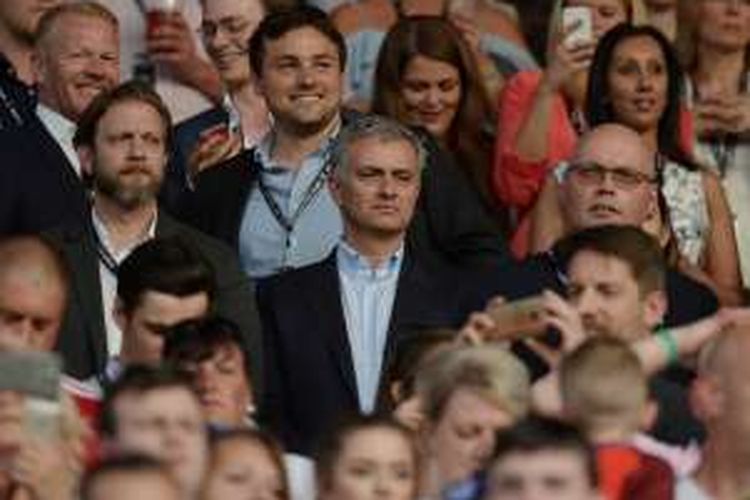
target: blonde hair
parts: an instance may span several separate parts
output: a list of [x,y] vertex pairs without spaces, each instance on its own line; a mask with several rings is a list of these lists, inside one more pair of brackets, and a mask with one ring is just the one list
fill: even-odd
[[415,384],[415,391],[421,397],[426,417],[432,422],[439,421],[452,395],[459,389],[466,389],[506,412],[515,420],[525,417],[529,411],[530,395],[530,381],[527,369],[515,356],[503,348],[488,346],[469,346],[450,349],[437,353],[427,361],[417,374]]
[[573,420],[588,433],[613,430],[624,430],[628,432],[635,432],[640,428],[641,416],[648,399],[648,390],[647,377],[637,356],[626,343],[612,337],[591,338],[563,360],[560,373],[560,384],[564,408]]
[[109,10],[105,7],[93,1],[82,1],[78,2],[63,3],[45,12],[40,18],[35,35],[35,44],[39,45],[49,36],[61,19],[67,16],[75,16],[100,19],[111,25],[114,30],[118,32],[119,26],[117,17]]
[[[568,0],[555,0],[549,20],[549,24],[547,34],[547,53],[551,50],[559,36],[562,30],[562,15],[563,9]],[[629,23],[635,25],[642,25],[647,24],[648,19],[647,10],[642,0],[619,0],[626,10],[627,18]]]

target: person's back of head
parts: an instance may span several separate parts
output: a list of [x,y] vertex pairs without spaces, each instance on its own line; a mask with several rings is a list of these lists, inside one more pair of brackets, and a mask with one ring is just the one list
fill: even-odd
[[577,423],[594,443],[625,442],[641,429],[648,405],[648,388],[647,377],[637,356],[627,344],[614,338],[601,337],[588,340],[577,349],[563,359],[560,372],[561,388],[564,410],[567,416]]
[[137,454],[126,454],[122,455],[106,458],[87,472],[82,479],[80,487],[80,500],[130,500],[134,498],[141,500],[178,500],[180,495],[178,484],[162,463],[154,458]]
[[137,247],[122,263],[118,269],[117,297],[126,313],[131,312],[137,307],[144,294],[149,291],[180,297],[201,293],[205,293],[211,301],[214,297],[216,285],[214,272],[207,260],[192,246],[178,237],[152,239]]
[[494,451],[488,470],[487,485],[483,500],[512,500],[531,497],[541,500],[593,500],[599,498],[597,490],[598,480],[594,451],[583,434],[570,424],[548,418],[532,417],[498,433]]

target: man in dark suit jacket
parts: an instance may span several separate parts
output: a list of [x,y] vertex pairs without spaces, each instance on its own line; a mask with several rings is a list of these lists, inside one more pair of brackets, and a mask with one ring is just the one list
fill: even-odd
[[46,13],[39,22],[39,31],[34,50],[34,57],[38,78],[39,102],[35,113],[28,117],[23,126],[3,131],[0,138],[0,234],[30,233],[48,229],[67,220],[80,221],[87,210],[86,196],[72,142],[75,123],[97,92],[115,86],[119,75],[119,43],[116,18],[106,9],[96,4],[77,3],[59,6]]
[[385,118],[371,116],[345,127],[333,152],[334,170],[329,186],[344,219],[344,236],[335,251],[322,262],[275,276],[259,286],[259,306],[263,323],[267,391],[261,409],[263,421],[278,433],[288,450],[309,454],[317,438],[346,413],[371,412],[375,409],[382,371],[399,332],[417,327],[458,326],[470,308],[467,277],[446,266],[434,267],[414,254],[405,237],[417,202],[425,153],[420,142],[412,132]]
[[253,294],[234,254],[223,244],[175,221],[158,209],[156,195],[161,187],[169,144],[168,135],[171,126],[169,114],[159,97],[149,88],[137,83],[128,83],[104,93],[95,100],[81,119],[75,138],[82,166],[93,178],[93,201],[87,223],[81,226],[61,227],[51,233],[59,243],[75,272],[73,279],[70,307],[60,335],[58,346],[64,357],[68,372],[79,378],[102,373],[109,356],[117,355],[116,340],[121,334],[111,320],[119,265],[139,243],[154,237],[176,238],[197,250],[210,263],[215,275],[217,288],[214,302],[216,311],[239,325],[245,336],[257,371],[254,382],[259,382],[261,358],[257,319]]

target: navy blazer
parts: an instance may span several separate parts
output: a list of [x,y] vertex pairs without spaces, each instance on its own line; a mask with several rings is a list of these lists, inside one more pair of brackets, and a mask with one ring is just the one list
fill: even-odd
[[34,114],[22,126],[5,130],[0,133],[0,235],[35,233],[55,227],[63,223],[81,223],[89,212],[85,187],[60,147],[41,121]]
[[[329,257],[318,263],[272,277],[259,284],[258,295],[263,331],[267,391],[262,401],[261,420],[273,430],[290,451],[307,454],[314,450],[316,440],[342,417],[357,412],[359,408],[357,387],[342,304],[335,250]],[[465,298],[467,279],[445,268],[433,269],[411,257],[407,249],[398,280],[382,365],[388,367],[396,336],[407,329],[438,327],[458,327],[472,307]]]
[[[59,246],[73,271],[68,310],[60,331],[57,347],[64,359],[66,372],[75,378],[83,379],[102,372],[107,360],[106,336],[99,270],[99,263],[92,226],[89,218],[85,225],[63,226],[47,233],[52,242]],[[160,211],[157,218],[156,237],[178,237],[198,250],[213,268],[217,284],[214,308],[217,313],[237,323],[243,334],[251,358],[250,363],[254,387],[257,391],[262,381],[262,348],[260,338],[260,323],[257,312],[254,293],[233,252],[222,243],[174,220],[166,212]]]

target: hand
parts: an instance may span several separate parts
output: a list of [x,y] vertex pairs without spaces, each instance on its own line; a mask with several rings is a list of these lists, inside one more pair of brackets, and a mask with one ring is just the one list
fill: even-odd
[[596,45],[596,41],[579,41],[568,45],[565,41],[568,34],[572,33],[577,28],[577,24],[573,24],[563,31],[559,40],[550,56],[547,67],[545,70],[543,82],[553,91],[557,91],[567,83],[576,73],[587,70],[590,66],[595,51]]
[[194,39],[189,26],[181,12],[163,14],[163,18],[158,28],[147,33],[146,44],[149,57],[156,63],[164,67],[180,82],[191,85],[195,83],[197,77],[194,73],[206,63],[198,56]]
[[459,31],[463,36],[467,44],[476,57],[480,54],[481,32],[475,21],[468,16],[466,12],[452,11],[449,15],[449,19],[451,22]]
[[81,470],[78,464],[70,455],[62,442],[43,442],[36,438],[28,438],[23,443],[11,465],[10,474],[11,478],[18,484],[29,491],[35,500],[73,500],[74,492]]
[[717,94],[701,99],[694,104],[693,111],[695,119],[695,126],[697,135],[702,138],[707,138],[729,134],[745,134],[750,132],[750,95],[729,96]]
[[560,348],[555,348],[533,337],[523,339],[524,343],[547,363],[552,368],[558,366],[564,356],[574,350],[584,342],[587,337],[580,316],[577,311],[560,296],[554,292],[547,290],[543,293],[544,305],[544,320],[546,325],[558,331],[563,339]]
[[205,130],[200,134],[195,146],[188,158],[188,172],[191,179],[193,179],[202,171],[240,153],[243,147],[243,139],[241,133],[230,133],[226,124],[219,124]]
[[459,342],[471,345],[480,345],[488,342],[513,340],[512,336],[507,336],[498,326],[492,315],[488,311],[505,304],[505,298],[498,296],[489,301],[485,311],[475,312],[470,315],[467,321],[459,331],[457,339]]

